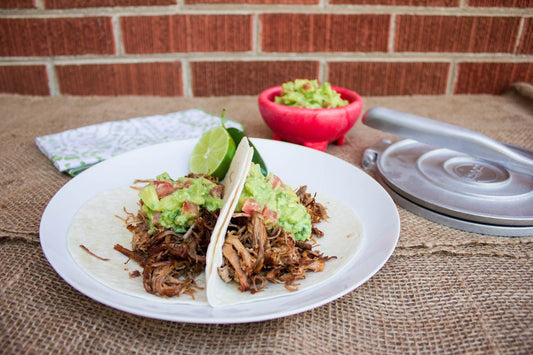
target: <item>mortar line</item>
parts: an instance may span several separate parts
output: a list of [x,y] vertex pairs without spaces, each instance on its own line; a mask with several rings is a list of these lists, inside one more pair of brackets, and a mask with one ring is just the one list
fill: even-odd
[[518,49],[520,45],[523,34],[525,20],[523,17],[520,19],[519,30],[518,28],[518,33],[513,51],[513,54],[517,54]]
[[456,16],[495,16],[512,17],[516,16],[533,17],[530,9],[505,7],[499,8],[482,8],[466,6],[448,7],[400,6],[341,5],[333,5],[320,3],[311,5],[251,5],[237,9],[222,5],[182,5],[179,1],[177,5],[167,6],[144,6],[84,8],[60,9],[44,9],[43,0],[36,0],[36,9],[17,9],[4,11],[1,17],[6,18],[49,18],[103,16],[156,16],[161,15],[198,14],[205,15],[228,14],[239,14],[246,15],[268,13],[290,13],[313,14],[325,13],[332,14],[406,14]]
[[[324,60],[328,62],[344,61],[357,62],[365,61],[394,62],[422,61],[431,62],[440,62],[452,60],[460,60],[476,62],[525,62],[529,63],[533,62],[533,55],[514,55],[510,53],[440,53],[412,52],[406,53],[392,52],[363,52],[359,53],[349,52],[341,52],[335,53],[327,52],[305,53],[261,53],[257,55],[252,52],[196,52],[192,53],[161,53],[147,54],[102,55],[53,56],[55,64],[79,64],[132,63],[165,62],[187,59],[201,62],[206,61],[220,62],[227,61],[241,61],[245,62],[254,61],[320,61]],[[17,57],[0,57],[1,65],[25,65],[46,64],[51,57],[46,56],[34,57]]]
[[446,95],[453,95],[453,92],[456,84],[457,78],[457,68],[459,63],[455,60],[452,59],[450,63],[450,72],[448,76],[446,92]]
[[388,47],[388,52],[390,53],[394,53],[394,46],[396,27],[396,14],[391,14],[390,24],[388,42],[389,40]]
[[181,60],[182,72],[182,77],[183,93],[184,97],[193,97],[193,93],[191,79],[192,78],[191,71],[190,61],[187,59],[183,59]]
[[255,14],[253,15],[252,40],[252,52],[256,55],[260,55],[262,51],[261,46],[261,34],[262,30],[261,27],[261,23],[259,19],[259,14]]
[[39,9],[44,10],[44,0],[35,0],[35,2],[34,3],[36,8]]
[[320,83],[324,83],[329,80],[328,79],[329,73],[328,68],[327,61],[328,60],[324,59],[319,63],[319,75],[318,79]]
[[116,15],[112,17],[112,27],[113,35],[115,39],[116,53],[118,55],[123,55],[125,54],[124,47],[122,39],[122,32],[120,26],[120,16]]
[[47,62],[46,65],[46,70],[48,78],[48,83],[51,97],[52,96],[57,96],[61,95],[57,78],[57,75],[53,61],[54,60],[50,58]]

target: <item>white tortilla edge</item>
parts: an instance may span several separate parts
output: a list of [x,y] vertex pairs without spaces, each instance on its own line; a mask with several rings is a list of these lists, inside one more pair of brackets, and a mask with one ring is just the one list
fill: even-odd
[[[215,279],[219,278],[218,273],[218,267],[223,263],[222,249],[225,239],[226,232],[237,204],[247,176],[249,172],[254,152],[245,136],[239,144],[229,170],[235,173],[225,178],[230,179],[226,186],[230,188],[229,202],[224,205],[226,209],[219,214],[223,217],[222,223],[217,223],[212,235],[217,239],[210,242],[207,252],[206,269],[206,285],[207,301],[211,306],[211,300],[216,300],[217,287],[218,283]],[[234,163],[236,168],[232,169]]]

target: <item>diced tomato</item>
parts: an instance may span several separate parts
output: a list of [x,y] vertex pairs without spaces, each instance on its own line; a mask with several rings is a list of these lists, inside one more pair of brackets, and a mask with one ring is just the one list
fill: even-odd
[[215,187],[211,188],[209,192],[210,196],[214,197],[215,198],[221,198],[223,197],[224,187],[223,185],[216,185]]
[[274,226],[278,224],[278,221],[277,212],[272,210],[265,206],[262,211],[262,215],[264,216],[265,225],[268,226]]
[[262,206],[254,200],[252,199],[245,199],[242,204],[241,209],[244,213],[250,214],[253,212],[262,212]]
[[284,185],[281,179],[277,176],[271,173],[267,179],[267,181],[271,184],[272,188],[281,187],[285,186]]
[[156,192],[158,196],[159,199],[172,194],[173,192],[177,190],[177,188],[172,182],[164,181],[154,181],[155,186],[156,188]]
[[195,204],[187,200],[185,200],[182,206],[182,214],[190,215],[191,216],[198,216],[199,214],[199,207]]

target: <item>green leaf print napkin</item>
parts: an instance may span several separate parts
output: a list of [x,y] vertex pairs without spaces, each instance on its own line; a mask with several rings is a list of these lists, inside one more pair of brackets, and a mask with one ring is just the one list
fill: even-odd
[[[126,120],[108,122],[74,129],[55,134],[48,135],[36,138],[36,143],[41,152],[47,156],[59,171],[68,173],[73,176],[95,164],[116,155],[135,149],[154,144],[183,139],[195,138],[200,137],[203,133],[212,128],[221,125],[221,118],[207,113],[199,108],[162,115],[135,118]],[[235,127],[243,130],[242,124],[227,119],[225,127]]]

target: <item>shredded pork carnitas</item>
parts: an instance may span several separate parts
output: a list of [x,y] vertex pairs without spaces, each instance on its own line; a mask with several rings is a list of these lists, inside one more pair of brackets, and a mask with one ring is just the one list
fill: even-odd
[[[298,285],[295,281],[304,279],[307,271],[319,272],[324,269],[325,262],[336,257],[324,256],[321,252],[313,250],[313,245],[309,242],[296,241],[291,233],[287,233],[280,227],[275,227],[269,230],[265,226],[261,213],[254,212],[250,214],[242,213],[235,213],[230,223],[223,248],[224,264],[217,269],[220,276],[225,282],[235,282],[239,284],[239,290],[243,292],[248,291],[255,293],[261,291],[268,282],[279,283],[284,283],[287,290],[295,291]],[[297,192],[298,197],[309,213],[310,213],[313,225],[328,218],[325,207],[317,202],[314,196],[306,192],[306,187],[302,186]],[[312,238],[322,237],[323,233],[313,226]]]
[[[219,211],[211,212],[204,208],[200,208],[198,217],[192,227],[184,234],[177,233],[159,226],[151,233],[149,232],[150,226],[147,215],[141,210],[136,214],[126,212],[127,216],[125,220],[127,229],[132,233],[132,250],[128,249],[118,244],[113,248],[138,263],[143,269],[143,286],[148,293],[163,297],[181,296],[183,294],[188,294],[194,298],[194,294],[199,287],[195,281],[196,277],[204,271],[206,263],[206,253],[211,237],[212,232],[217,220]],[[219,192],[222,197],[223,186],[219,184],[222,188]],[[187,177],[200,177],[191,174]]]

